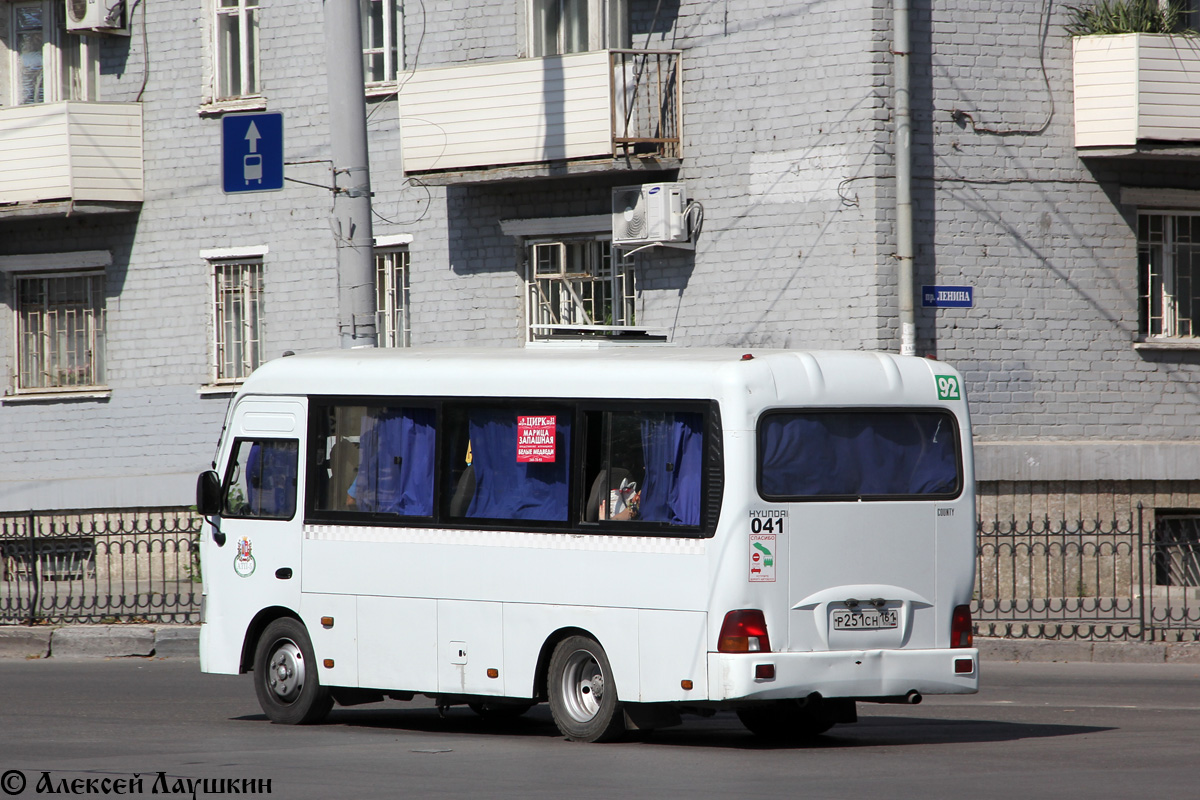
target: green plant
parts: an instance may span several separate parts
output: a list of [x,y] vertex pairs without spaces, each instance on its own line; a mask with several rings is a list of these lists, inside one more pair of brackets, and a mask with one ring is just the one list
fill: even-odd
[[1071,36],[1135,33],[1177,33],[1185,35],[1197,35],[1184,18],[1194,12],[1185,10],[1184,0],[1098,0],[1090,5],[1068,7],[1070,22],[1064,27]]

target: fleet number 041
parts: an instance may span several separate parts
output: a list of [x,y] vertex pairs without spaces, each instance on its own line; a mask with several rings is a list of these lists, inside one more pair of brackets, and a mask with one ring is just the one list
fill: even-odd
[[765,519],[756,517],[751,519],[751,525],[752,533],[777,533],[782,534],[784,531],[784,518],[769,518]]

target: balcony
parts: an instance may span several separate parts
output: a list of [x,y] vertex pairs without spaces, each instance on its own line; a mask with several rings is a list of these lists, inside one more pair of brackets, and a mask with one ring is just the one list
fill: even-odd
[[142,110],[138,103],[67,102],[35,104],[0,109],[0,218],[27,216],[54,216],[75,213],[130,211],[143,201]]
[[605,50],[504,62],[489,62],[417,71],[402,78],[399,98],[404,172],[420,176],[426,183],[453,184],[628,170],[657,170],[677,168],[681,154],[680,51]]
[[1074,37],[1073,42],[1075,122],[1075,144],[1081,155],[1122,156],[1151,154],[1200,156],[1200,78],[1200,39],[1176,35],[1154,34],[1123,34]]

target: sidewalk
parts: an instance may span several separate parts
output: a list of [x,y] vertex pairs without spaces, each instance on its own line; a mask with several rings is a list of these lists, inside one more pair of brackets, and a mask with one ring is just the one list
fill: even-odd
[[[199,627],[186,625],[79,625],[53,627],[0,626],[0,659],[151,657],[198,657]],[[1200,643],[1164,643],[1013,640],[976,637],[975,642],[980,651],[982,661],[1033,662],[1156,663],[1200,663]]]

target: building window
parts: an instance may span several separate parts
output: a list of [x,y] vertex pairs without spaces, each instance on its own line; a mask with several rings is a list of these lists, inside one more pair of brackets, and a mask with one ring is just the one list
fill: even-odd
[[410,345],[409,284],[409,254],[406,248],[376,252],[376,296],[377,304],[376,329],[379,347],[406,347]]
[[262,322],[263,266],[259,259],[213,262],[214,288],[214,380],[218,383],[241,381],[261,364]]
[[531,55],[535,57],[564,54],[609,48],[629,48],[629,33],[627,0],[530,0],[529,10]]
[[1145,337],[1192,338],[1200,336],[1200,256],[1200,214],[1140,214],[1138,232],[1140,296],[1140,333]]
[[528,340],[585,332],[604,333],[636,325],[634,272],[632,266],[614,266],[610,243],[607,239],[584,239],[580,240],[535,242],[529,245],[527,261],[528,315]]
[[1156,515],[1153,546],[1154,550],[1153,566],[1155,586],[1194,587],[1200,586],[1200,516],[1194,511],[1158,511]]
[[258,0],[218,0],[216,11],[216,79],[218,100],[222,100],[256,95],[260,93],[259,72]]
[[105,280],[103,272],[23,276],[15,278],[18,352],[17,391],[29,391],[72,389],[102,386],[105,382]]
[[8,31],[2,38],[7,61],[8,85],[0,99],[9,98],[9,102],[0,105],[20,105],[77,100],[96,100],[99,72],[98,44],[96,37],[66,33],[63,20],[64,4],[50,0],[0,4],[0,31]]
[[397,81],[398,73],[404,68],[403,33],[403,13],[401,0],[361,0],[362,34],[365,82],[370,85]]

